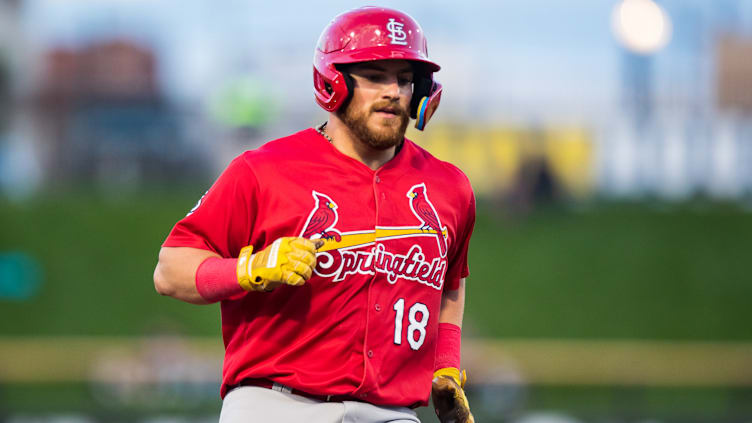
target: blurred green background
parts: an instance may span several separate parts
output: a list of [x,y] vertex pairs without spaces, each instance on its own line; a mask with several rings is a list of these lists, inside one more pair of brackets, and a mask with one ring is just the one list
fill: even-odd
[[[598,202],[574,208],[548,206],[523,217],[506,214],[481,201],[471,248],[467,306],[468,329],[472,334],[487,337],[752,341],[748,322],[752,321],[752,288],[748,259],[752,225],[749,212],[738,206],[697,202],[666,207],[656,203],[620,203]],[[192,336],[218,336],[218,307],[197,307],[157,296],[151,279],[159,248],[170,229],[204,192],[204,185],[192,192],[141,192],[116,199],[86,193],[51,194],[20,204],[0,202],[0,217],[4,223],[0,251],[22,251],[37,259],[44,276],[39,292],[32,300],[4,303],[0,315],[0,334],[17,336],[30,335],[137,336],[159,328]]]

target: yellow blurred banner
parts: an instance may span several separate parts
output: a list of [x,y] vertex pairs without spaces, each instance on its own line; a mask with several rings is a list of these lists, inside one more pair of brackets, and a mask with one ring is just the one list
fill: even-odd
[[518,378],[529,383],[544,385],[590,385],[688,387],[752,387],[752,343],[732,342],[607,341],[567,340],[542,340],[474,340],[463,343],[463,366],[475,371],[475,380],[498,379],[512,381]]
[[537,128],[499,127],[481,127],[461,125],[437,125],[422,133],[413,130],[408,133],[408,137],[416,142],[440,159],[453,163],[462,169],[469,177],[477,193],[488,195],[504,194],[514,189],[515,184],[520,181],[525,164],[533,161],[544,163],[564,192],[575,197],[582,197],[591,194],[594,188],[594,177],[593,173],[594,151],[592,136],[586,128],[571,126]]

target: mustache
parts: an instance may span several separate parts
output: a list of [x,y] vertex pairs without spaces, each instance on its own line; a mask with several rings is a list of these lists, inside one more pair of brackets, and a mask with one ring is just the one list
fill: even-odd
[[389,109],[389,111],[394,113],[405,118],[409,117],[406,109],[400,106],[399,102],[389,101],[383,101],[374,104],[371,108],[371,113],[386,109]]

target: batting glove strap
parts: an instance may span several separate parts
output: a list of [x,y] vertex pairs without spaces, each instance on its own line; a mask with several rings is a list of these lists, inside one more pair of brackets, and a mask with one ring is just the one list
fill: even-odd
[[250,267],[249,264],[253,258],[253,246],[247,246],[242,249],[239,255],[236,267],[238,284],[246,291],[252,291],[263,290],[263,281],[259,280],[254,282],[249,272]]
[[435,381],[436,377],[445,376],[452,378],[463,390],[467,378],[465,370],[460,371],[458,368],[450,367],[435,370],[433,377]]

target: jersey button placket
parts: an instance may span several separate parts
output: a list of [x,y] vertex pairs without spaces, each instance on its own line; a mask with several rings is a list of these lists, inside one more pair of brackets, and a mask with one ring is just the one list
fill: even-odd
[[[379,175],[374,175],[373,181],[374,185],[374,193],[378,203],[379,198],[383,201],[385,198],[385,194],[379,189],[377,189],[376,185],[381,183],[381,179]],[[371,360],[374,356],[373,350],[369,349],[366,353],[367,358]],[[381,305],[377,303],[374,303],[374,309],[377,313],[381,311]],[[378,225],[379,218],[378,213],[378,205],[377,207],[377,213],[376,220],[375,224]],[[362,398],[366,398],[367,394],[364,393],[359,395]],[[371,279],[372,284],[376,277],[375,273]],[[368,288],[371,289],[371,283]]]

